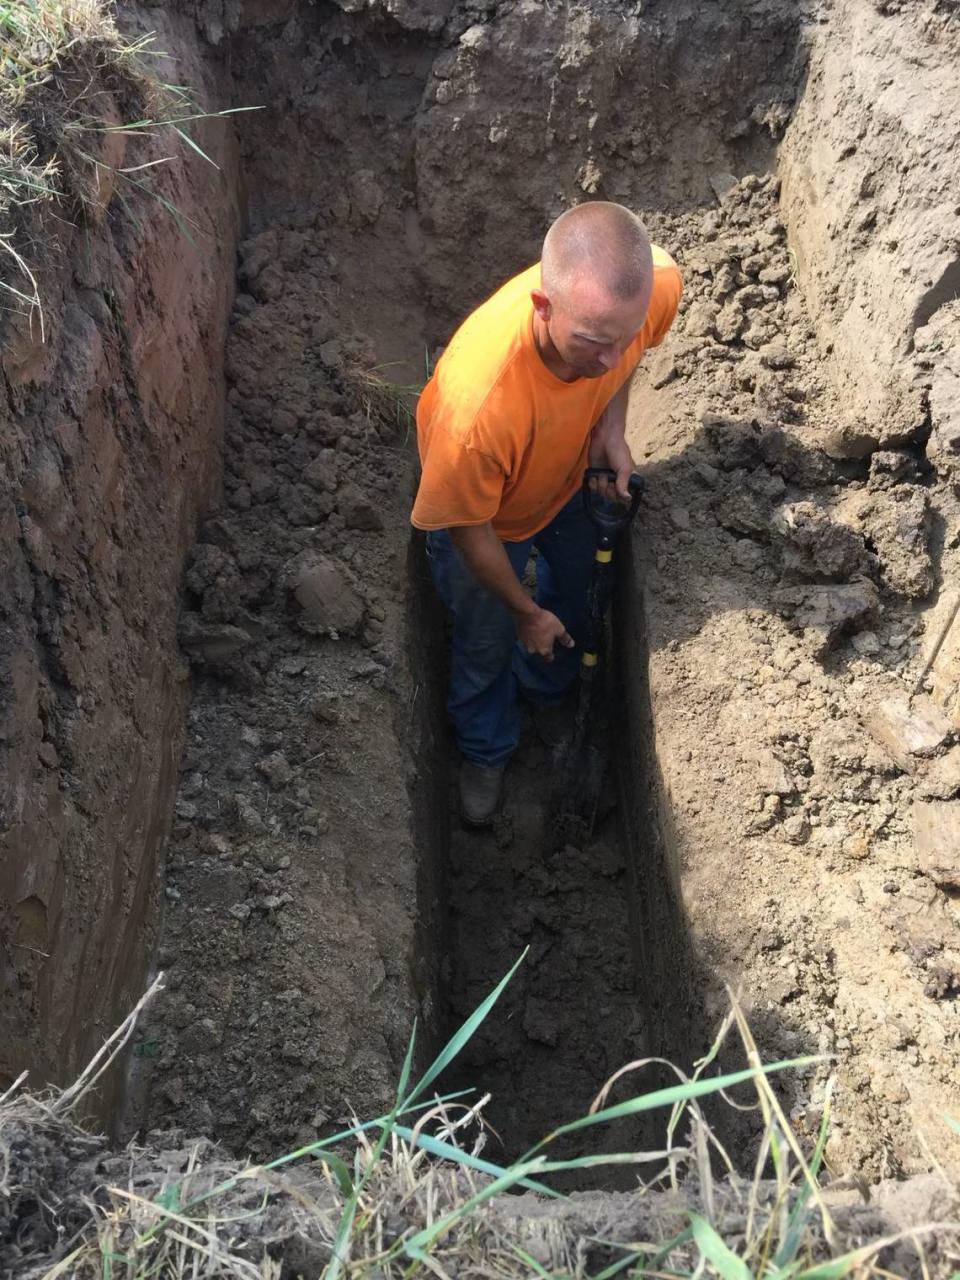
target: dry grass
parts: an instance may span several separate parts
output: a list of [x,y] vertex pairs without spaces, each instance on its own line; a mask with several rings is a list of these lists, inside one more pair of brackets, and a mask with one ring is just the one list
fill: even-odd
[[[151,64],[152,36],[127,41],[118,30],[110,0],[0,0],[0,254],[7,270],[0,272],[0,288],[7,309],[23,314],[45,334],[40,266],[54,250],[56,221],[81,223],[116,196],[123,201],[144,194],[160,202],[178,221],[184,221],[152,180],[156,169],[171,162],[186,147],[207,158],[188,133],[191,123],[210,114],[199,110],[187,89],[162,82]],[[142,147],[142,139],[170,138],[169,154]]]
[[344,370],[344,386],[349,396],[368,422],[389,440],[398,439],[401,447],[405,447],[410,433],[415,426],[415,409],[416,401],[430,375],[429,362],[425,360],[425,372],[424,383],[406,383],[393,380],[394,365],[367,365],[360,362],[348,362]]
[[6,256],[8,270],[0,282],[9,306],[38,320],[43,334],[43,310],[33,259],[40,227],[42,207],[87,196],[86,184],[76,182],[76,173],[83,170],[70,139],[71,125],[103,91],[103,80],[114,66],[122,66],[127,50],[106,7],[97,0],[16,0],[0,4],[0,248]]
[[[896,1230],[890,1216],[866,1204],[850,1205],[819,1184],[830,1113],[826,1110],[815,1150],[805,1155],[769,1083],[770,1074],[814,1061],[763,1065],[737,1002],[710,1051],[689,1079],[672,1067],[678,1083],[610,1104],[613,1088],[652,1063],[631,1063],[606,1084],[587,1115],[561,1125],[512,1166],[503,1169],[484,1160],[483,1102],[433,1095],[433,1085],[490,1011],[516,966],[412,1086],[413,1040],[391,1112],[257,1167],[232,1164],[205,1140],[174,1152],[131,1148],[119,1156],[75,1124],[70,1114],[131,1037],[139,1011],[160,985],[160,979],[71,1090],[38,1099],[11,1089],[0,1101],[0,1272],[31,1280],[153,1280],[306,1277],[406,1280],[415,1277],[538,1277],[550,1280],[611,1280],[615,1276],[781,1280],[833,1280],[911,1275],[933,1280],[955,1274],[960,1225],[944,1220]],[[738,1173],[702,1114],[700,1098],[748,1083],[765,1127],[751,1176]],[[560,1137],[654,1109],[667,1114],[664,1149],[551,1160],[551,1144]],[[549,1190],[552,1173],[608,1164],[636,1167],[638,1188],[630,1195],[569,1200]],[[724,1039],[737,1032],[748,1066],[719,1078],[711,1074]],[[956,1196],[944,1180],[943,1196]]]

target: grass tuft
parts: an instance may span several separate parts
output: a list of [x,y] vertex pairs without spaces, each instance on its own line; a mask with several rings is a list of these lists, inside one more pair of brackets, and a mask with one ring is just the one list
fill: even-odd
[[[187,148],[213,163],[190,135],[190,125],[202,119],[234,113],[201,111],[188,89],[160,80],[151,34],[130,41],[118,31],[111,0],[0,0],[0,293],[0,304],[38,323],[42,340],[45,333],[40,267],[52,256],[62,222],[81,224],[104,210],[115,194],[122,202],[137,194],[151,196],[184,225],[184,219],[154,183],[155,173]],[[163,155],[144,139],[167,139]]]
[[393,382],[387,372],[394,366],[387,364],[370,366],[357,362],[348,365],[345,370],[346,388],[367,422],[393,436],[402,433],[402,443],[405,447],[410,432],[415,425],[415,402],[423,388],[421,384]]
[[[257,1166],[230,1164],[206,1141],[182,1152],[131,1151],[105,1160],[105,1144],[80,1130],[70,1118],[77,1103],[128,1041],[149,992],[71,1090],[41,1100],[19,1092],[22,1079],[0,1098],[0,1271],[35,1280],[149,1280],[323,1276],[325,1280],[452,1280],[456,1277],[538,1277],[542,1280],[613,1280],[614,1276],[701,1280],[835,1280],[914,1275],[933,1280],[952,1275],[958,1254],[960,1223],[949,1221],[919,1223],[899,1232],[875,1209],[838,1198],[820,1184],[829,1123],[828,1106],[813,1151],[806,1156],[786,1120],[770,1082],[772,1076],[812,1061],[761,1064],[749,1028],[736,1000],[713,1045],[689,1078],[673,1067],[677,1083],[609,1103],[612,1085],[656,1061],[634,1063],[607,1082],[587,1114],[559,1125],[523,1158],[503,1167],[482,1158],[484,1101],[434,1092],[445,1071],[492,1010],[523,956],[414,1083],[415,1037],[411,1038],[392,1108],[386,1113]],[[739,1175],[704,1118],[699,1099],[749,1082],[765,1127],[752,1176]],[[658,1108],[667,1115],[664,1150],[550,1158],[550,1144],[562,1134],[581,1133],[619,1118]],[[609,1165],[635,1167],[637,1190],[626,1196],[571,1200],[550,1189],[551,1175]],[[736,1032],[748,1064],[743,1070],[710,1076],[724,1040]],[[95,1175],[104,1162],[113,1175],[106,1183]]]

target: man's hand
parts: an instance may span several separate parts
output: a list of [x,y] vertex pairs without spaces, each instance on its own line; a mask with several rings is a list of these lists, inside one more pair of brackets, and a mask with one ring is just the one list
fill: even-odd
[[546,661],[553,661],[554,647],[557,642],[568,648],[575,645],[559,618],[538,606],[521,584],[511,565],[503,546],[490,524],[478,526],[452,527],[450,531],[451,538],[475,577],[504,603],[514,617],[520,642],[528,653],[538,655]]
[[528,653],[537,655],[548,662],[553,660],[555,643],[571,649],[575,643],[558,617],[538,606],[521,584],[511,566],[503,546],[489,523],[481,526],[450,528],[451,538],[474,575],[507,606],[515,619],[519,641]]
[[591,488],[602,498],[609,501],[618,500],[625,503],[630,502],[629,480],[636,467],[625,438],[626,413],[629,394],[629,381],[617,394],[606,408],[593,430],[589,448],[589,462],[591,466],[606,467],[617,473],[615,483],[603,478],[591,482]]
[[525,613],[517,618],[518,638],[520,643],[530,655],[536,655],[550,663],[554,658],[554,647],[557,642],[567,648],[574,648],[574,641],[559,618],[551,612],[535,606],[535,612]]
[[612,502],[617,501],[628,503],[632,500],[632,495],[629,489],[629,482],[632,475],[636,473],[636,467],[631,457],[624,465],[614,468],[613,464],[606,461],[590,465],[608,466],[612,470],[616,470],[616,480],[604,476],[591,478],[589,484],[591,491],[597,494],[604,500]]

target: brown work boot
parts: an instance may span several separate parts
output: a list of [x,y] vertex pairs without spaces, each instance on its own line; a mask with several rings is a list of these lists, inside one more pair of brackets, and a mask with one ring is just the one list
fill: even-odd
[[486,828],[492,824],[498,811],[505,766],[487,766],[464,759],[461,764],[459,778],[461,818],[466,825]]

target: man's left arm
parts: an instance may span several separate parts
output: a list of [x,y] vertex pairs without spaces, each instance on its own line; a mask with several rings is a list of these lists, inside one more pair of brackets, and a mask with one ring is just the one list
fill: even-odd
[[[616,472],[615,490],[617,497],[626,502],[630,500],[629,478],[637,468],[625,439],[626,422],[631,380],[629,377],[623,386],[608,404],[592,431],[588,454],[590,466],[606,467]],[[597,490],[603,496],[612,498],[614,494],[606,492],[611,482],[601,479],[597,484]]]

